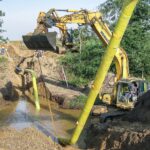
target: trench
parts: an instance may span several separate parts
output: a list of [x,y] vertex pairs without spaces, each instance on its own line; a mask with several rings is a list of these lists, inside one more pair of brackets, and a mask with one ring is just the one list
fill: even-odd
[[[15,129],[19,130],[30,127],[33,127],[39,130],[48,136],[50,136],[53,140],[57,140],[57,138],[55,137],[70,138],[72,134],[76,124],[76,122],[81,112],[80,110],[63,109],[58,107],[58,106],[53,104],[52,107],[53,116],[54,120],[54,124],[55,128],[53,128],[53,126],[50,115],[49,110],[42,108],[41,108],[40,112],[36,112],[35,107],[31,102],[24,98],[20,98],[20,100],[12,105],[3,110],[0,111],[0,127],[11,127]],[[56,134],[53,133],[55,132]]]

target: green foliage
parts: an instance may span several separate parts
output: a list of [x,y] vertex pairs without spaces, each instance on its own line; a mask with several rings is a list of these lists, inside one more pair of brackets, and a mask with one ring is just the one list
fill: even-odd
[[[0,69],[2,72],[7,69],[7,65],[8,59],[6,57],[2,56],[0,56]],[[2,76],[1,80],[3,78]]]
[[146,0],[141,0],[139,4],[138,4],[135,12],[129,24],[129,26],[127,30],[123,39],[122,44],[126,51],[127,51],[130,63],[130,69],[132,74],[137,75],[141,75],[143,72],[145,75],[149,75],[150,73],[150,60],[149,62],[150,55],[149,57],[150,51],[150,42],[149,44],[150,36],[150,21],[149,17],[150,13],[150,4],[149,6],[147,2],[146,4]]
[[[150,17],[149,19],[150,13],[150,3],[146,0],[140,0],[130,21],[128,27],[122,40],[121,45],[125,50],[127,53],[128,54],[131,74],[135,75],[136,76],[141,76],[143,72],[145,76],[148,76],[150,73],[150,60],[149,62],[150,55],[149,57],[150,51],[150,42],[149,44],[150,36],[150,30],[149,32],[150,26]],[[110,24],[111,29],[113,29],[116,23],[118,17],[120,13],[121,8],[123,5],[123,0],[107,0],[105,3],[100,6],[99,5],[100,12],[101,10],[104,14],[104,17]]]
[[9,60],[5,57],[0,56],[0,64],[3,63],[7,62]]
[[[150,51],[150,30],[149,32],[150,26],[150,5],[148,1],[146,0],[140,0],[131,19],[129,23],[129,25],[122,40],[121,45],[124,48],[128,55],[129,59],[130,73],[134,75],[135,76],[140,76],[144,73],[144,76],[149,76],[150,74],[150,55],[149,57]],[[76,31],[74,37],[78,38],[79,34],[82,41],[82,46],[77,46],[81,48],[80,53],[72,53],[68,52],[61,61],[61,62],[65,67],[67,71],[67,76],[70,82],[71,83],[77,86],[86,85],[89,81],[93,80],[97,70],[99,64],[101,60],[101,56],[103,55],[105,48],[99,47],[102,45],[93,32],[87,27],[83,28],[80,28],[82,29]],[[107,0],[106,2],[99,6],[100,11],[104,14],[104,20],[109,23],[110,27],[113,32],[113,29],[120,14],[120,11],[123,5],[124,0]],[[114,70],[114,66],[113,69],[111,70]]]
[[80,95],[75,98],[75,99],[70,102],[70,108],[77,108],[75,109],[79,108],[82,108],[84,105],[87,99],[87,96],[83,95]]
[[72,53],[68,52],[61,60],[62,65],[66,68],[69,80],[71,83],[77,86],[86,85],[91,79],[92,81],[95,75],[100,62],[100,59],[103,54],[104,51],[105,50],[100,47],[101,44],[97,38],[93,37],[92,37],[88,40],[86,40],[82,46],[81,53]]
[[106,24],[110,24],[112,26],[109,28],[113,29],[112,28],[116,22],[119,16],[121,8],[122,8],[124,0],[108,0],[99,6],[98,7],[100,11],[103,15],[103,19],[108,23]]
[[[4,32],[4,29],[3,31],[2,26],[3,22],[2,17],[6,15],[5,14],[1,9],[0,12],[0,33]],[[3,38],[0,34],[0,41],[4,39]],[[0,1],[1,1],[2,0],[0,0]]]

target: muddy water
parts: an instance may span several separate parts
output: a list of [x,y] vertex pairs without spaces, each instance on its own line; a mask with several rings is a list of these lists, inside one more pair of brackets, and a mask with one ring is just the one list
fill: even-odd
[[80,114],[80,111],[76,110],[68,110],[59,108],[55,105],[52,105],[52,109],[54,121],[54,126],[50,116],[49,110],[41,108],[41,111],[37,113],[33,104],[32,104],[28,101],[22,98],[21,100],[17,102],[14,106],[11,106],[6,109],[2,111],[0,111],[0,125],[1,127],[4,126],[12,127],[18,130],[20,130],[27,127],[34,127],[41,131],[48,136],[50,136],[54,139],[56,137],[61,137],[70,138],[72,134],[73,130],[75,126],[76,121]]

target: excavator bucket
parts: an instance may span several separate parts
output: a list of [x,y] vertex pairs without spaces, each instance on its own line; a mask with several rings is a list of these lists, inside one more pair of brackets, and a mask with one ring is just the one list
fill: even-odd
[[56,37],[57,33],[55,32],[47,32],[49,33],[44,34],[46,33],[35,34],[37,35],[26,35],[22,36],[24,42],[27,47],[28,48],[34,50],[51,50],[56,51]]

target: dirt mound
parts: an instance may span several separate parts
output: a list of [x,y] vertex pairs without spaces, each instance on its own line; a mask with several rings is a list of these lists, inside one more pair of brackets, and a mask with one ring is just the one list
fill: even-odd
[[15,150],[34,150],[52,150],[57,149],[55,150],[63,149],[59,146],[54,144],[51,139],[46,136],[40,132],[33,128],[27,128],[20,131],[18,131],[14,129],[7,128],[4,128],[0,129],[0,149]]
[[150,123],[150,91],[147,92],[143,95],[140,97],[139,97],[138,101],[135,106],[135,108],[128,114],[129,115],[125,117],[125,120],[133,121],[137,121],[146,123]]
[[18,99],[18,92],[17,88],[21,85],[21,81],[19,77],[15,74],[14,70],[15,66],[13,61],[8,59],[9,58],[3,57],[1,57],[0,66],[0,71],[1,69],[0,74],[0,99],[1,101],[5,99],[6,100],[14,100]]
[[33,54],[35,52],[33,51],[32,51],[26,48],[27,49],[23,48],[22,49],[21,43],[20,41],[20,45],[19,45],[12,43],[8,44],[8,49],[10,53],[11,54],[17,56],[23,57],[27,57]]
[[[62,57],[58,54],[56,54],[52,52],[46,52],[42,54],[42,57],[38,58],[37,55],[38,53],[36,52],[34,57],[28,58],[25,59],[23,63],[21,63],[19,67],[23,69],[27,68],[31,68],[35,71],[39,82],[44,80],[48,93],[51,93],[51,100],[55,101],[56,102],[64,108],[70,108],[70,105],[71,101],[76,100],[78,96],[83,95],[79,90],[74,88],[73,90],[70,84],[68,88],[67,85],[65,81],[63,69],[65,69],[59,63],[59,57]],[[39,88],[39,94],[42,96],[43,93],[45,96],[45,92]],[[27,83],[31,83],[31,79],[30,77],[29,82]],[[27,77],[28,76],[24,77],[27,78]],[[28,88],[30,88],[29,85]],[[40,86],[39,84],[38,86]]]
[[[119,120],[114,120],[110,122],[104,123],[98,123],[94,124],[94,123],[89,127],[87,135],[86,143],[88,148],[94,148],[104,150],[108,149],[110,150],[114,149],[127,150],[149,150],[150,144],[150,125],[149,127],[150,121],[150,91],[146,92],[146,93],[139,97],[134,109],[127,114],[124,118],[120,118]],[[94,139],[89,138],[94,136]]]
[[34,128],[26,128],[19,131],[12,128],[7,128],[3,127],[5,128],[0,128],[0,150],[78,150],[78,149],[71,146],[63,147],[62,146],[58,144],[53,142],[51,138],[47,137],[46,135],[39,131]]
[[143,150],[148,150],[150,145],[149,146],[150,138],[150,132],[149,130],[141,132],[131,131],[123,131],[110,129],[106,134],[106,135],[105,139],[100,138],[100,149],[113,149],[130,150],[138,150],[138,149],[140,150],[145,149]]
[[[93,148],[103,150],[112,150],[116,149],[121,150],[149,150],[150,144],[150,130],[147,128],[149,127],[145,128],[143,127],[138,124],[134,125],[136,124],[128,125],[130,124],[125,122],[120,124],[117,121],[116,126],[113,124],[99,124],[101,123],[93,124],[94,125],[90,126],[90,130],[88,130],[87,138],[85,141],[87,140],[87,148]],[[93,137],[95,138],[90,138]]]

